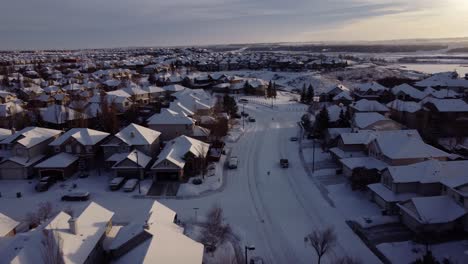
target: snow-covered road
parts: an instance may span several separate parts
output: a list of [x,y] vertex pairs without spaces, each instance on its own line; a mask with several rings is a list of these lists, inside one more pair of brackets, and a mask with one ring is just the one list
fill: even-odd
[[[297,136],[299,131],[297,123],[303,113],[300,106],[294,102],[285,102],[274,109],[249,103],[245,107],[248,113],[256,118],[257,122],[253,123],[246,123],[246,131],[240,140],[232,146],[231,155],[239,156],[239,169],[226,171],[227,185],[224,191],[208,197],[186,201],[166,201],[170,206],[187,210],[196,205],[203,211],[208,209],[215,203],[223,208],[227,219],[236,233],[240,235],[245,244],[255,244],[256,250],[250,255],[258,255],[262,257],[269,263],[310,263],[316,258],[311,247],[304,243],[304,237],[315,229],[321,229],[331,226],[335,229],[338,239],[338,244],[327,259],[329,262],[343,255],[354,256],[366,263],[381,263],[361,241],[346,224],[344,216],[336,209],[331,207],[324,199],[307,174],[300,161],[298,147],[298,143],[288,140],[293,136]],[[280,158],[288,158],[290,162],[290,168],[282,169],[279,165]],[[288,109],[296,109],[299,111],[288,111]]]

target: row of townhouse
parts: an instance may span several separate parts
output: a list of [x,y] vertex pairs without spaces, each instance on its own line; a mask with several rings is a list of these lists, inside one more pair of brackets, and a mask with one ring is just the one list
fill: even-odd
[[[85,172],[91,169],[112,169],[117,176],[144,178],[147,174],[152,176],[154,180],[182,180],[200,169],[200,160],[205,162],[210,145],[199,140],[187,136],[183,134],[168,138],[161,153],[161,132],[135,124],[131,124],[113,136],[108,133],[85,128],[74,128],[64,133],[58,130],[36,127],[29,127],[9,135],[4,135],[0,145],[3,158],[0,164],[0,179],[25,179],[37,176],[43,177],[52,176],[62,179],[66,179],[79,172]],[[102,164],[107,164],[103,168]]]

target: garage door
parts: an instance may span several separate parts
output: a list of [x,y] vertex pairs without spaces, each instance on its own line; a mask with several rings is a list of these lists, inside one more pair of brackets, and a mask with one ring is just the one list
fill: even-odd
[[125,171],[117,171],[117,177],[123,177],[128,179],[133,178],[138,178],[138,174],[139,175],[137,172]]
[[25,171],[21,168],[4,168],[0,169],[0,179],[23,179],[25,178],[23,172]]
[[40,173],[41,178],[46,176],[53,177],[56,179],[63,180],[63,171],[61,170],[41,170]]

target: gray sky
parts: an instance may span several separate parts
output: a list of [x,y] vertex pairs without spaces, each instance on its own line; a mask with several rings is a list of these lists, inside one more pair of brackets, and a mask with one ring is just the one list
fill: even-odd
[[33,0],[2,0],[0,12],[0,49],[88,48],[101,47],[189,45],[267,42],[373,40],[416,38],[468,37],[468,0],[462,0],[223,0]]

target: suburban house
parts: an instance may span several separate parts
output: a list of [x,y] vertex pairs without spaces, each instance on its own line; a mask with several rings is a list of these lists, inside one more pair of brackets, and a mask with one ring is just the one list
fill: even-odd
[[422,135],[426,123],[425,118],[425,113],[420,103],[412,101],[404,101],[397,99],[387,104],[390,109],[390,117],[394,120],[402,124],[411,129],[417,129]]
[[[336,96],[337,101],[339,98],[337,96],[340,95],[345,99],[349,99],[353,100],[349,94],[349,88],[345,87],[346,86],[339,84],[341,85],[330,86],[324,90],[322,92],[319,96],[320,96],[320,101],[323,102],[329,102],[334,101]],[[343,93],[347,93],[348,94],[343,94]]]
[[466,220],[467,211],[464,207],[452,199],[452,197],[445,195],[438,195],[440,196],[420,197],[416,197],[412,198],[407,201],[398,204],[401,216],[400,217],[401,222],[411,230],[416,233],[423,233],[442,234],[462,231],[466,231]]
[[153,158],[140,151],[135,149],[135,150],[129,152],[119,153],[114,154],[106,160],[112,167],[111,168],[114,172],[117,177],[131,178],[144,179],[148,166]]
[[349,108],[350,108],[351,114],[353,114],[357,112],[376,112],[380,114],[385,115],[388,111],[389,113],[389,108],[386,106],[377,101],[373,100],[362,99],[358,101],[351,104]]
[[161,132],[161,140],[164,141],[170,140],[177,137],[181,135],[185,135],[189,136],[193,134],[193,130],[195,125],[195,120],[187,116],[183,113],[179,113],[169,109],[163,108],[161,112],[150,117],[147,122],[149,128]]
[[47,225],[39,227],[25,233],[18,234],[8,241],[0,246],[1,263],[29,263],[48,264],[47,259],[43,257],[44,251],[54,252],[59,242],[62,253],[62,258],[60,263],[69,264],[84,263],[82,264],[101,263],[105,261],[105,255],[103,249],[103,242],[112,227],[112,218],[114,213],[108,210],[92,201],[79,216],[75,218],[67,213],[62,211],[53,218]]
[[371,82],[369,83],[363,83],[356,86],[354,91],[354,95],[356,99],[357,100],[364,99],[373,100],[377,100],[381,102],[387,102],[391,100],[393,96],[388,88],[385,87],[376,82]]
[[99,144],[105,140],[110,134],[106,132],[103,132],[86,128],[72,128],[55,140],[49,144],[53,149],[55,153],[65,152],[74,155],[79,158],[79,168],[82,170],[88,170],[97,166],[102,160],[99,154],[101,149]]
[[3,237],[10,237],[15,235],[16,233],[16,229],[20,223],[7,216],[0,212],[0,238]]
[[160,137],[161,133],[157,131],[132,123],[123,129],[115,135],[101,145],[103,149],[104,154],[104,158],[107,159],[111,156],[116,153],[129,153],[133,150],[136,149],[140,151],[146,155],[152,157],[158,154],[160,149]]
[[402,125],[378,113],[374,112],[358,112],[353,115],[351,122],[351,126],[355,131],[358,130],[400,130],[404,127]]
[[153,181],[182,181],[187,178],[200,172],[206,164],[206,159],[210,145],[201,141],[185,136],[180,136],[168,142],[151,167],[152,172],[154,172]]
[[392,131],[395,133],[378,133],[376,137],[368,144],[368,152],[369,156],[380,160],[392,166],[398,166],[411,164],[430,159],[435,159],[443,161],[449,158],[450,154],[425,143],[416,130],[401,130],[397,131]]
[[437,138],[440,137],[455,137],[468,136],[468,104],[461,99],[444,99],[428,98],[422,101],[422,106],[425,113],[426,114],[427,126],[423,133],[429,137]]
[[349,91],[342,91],[342,92],[333,97],[332,100],[335,104],[342,104],[346,106],[350,105],[354,100],[354,99],[351,95]]
[[177,101],[192,112],[198,115],[209,115],[211,112],[215,102],[213,98],[202,89],[188,89],[188,88],[181,91],[177,92],[173,94]]
[[118,264],[141,263],[147,264],[158,263],[191,264],[199,264],[203,263],[204,248],[203,244],[199,243],[184,235],[184,228],[176,224],[177,220],[177,213],[160,203],[155,201],[150,210],[147,219],[144,223],[131,223],[120,228],[115,238],[111,240],[108,250],[110,256],[113,263]]
[[85,120],[90,118],[84,113],[79,112],[68,107],[63,105],[54,104],[42,109],[41,108],[41,113],[42,119],[46,122],[51,126],[57,128],[61,128],[65,126],[79,125],[80,120]]
[[64,152],[62,152],[50,157],[34,166],[34,167],[38,172],[40,178],[45,177],[54,177],[61,180],[69,178],[75,174],[78,170],[78,162],[79,158],[77,156]]
[[49,144],[59,136],[63,131],[37,127],[28,127],[14,133],[1,141],[0,144],[1,150],[7,153],[6,157],[0,164],[0,179],[25,179],[33,176],[33,166],[46,157],[50,153]]

